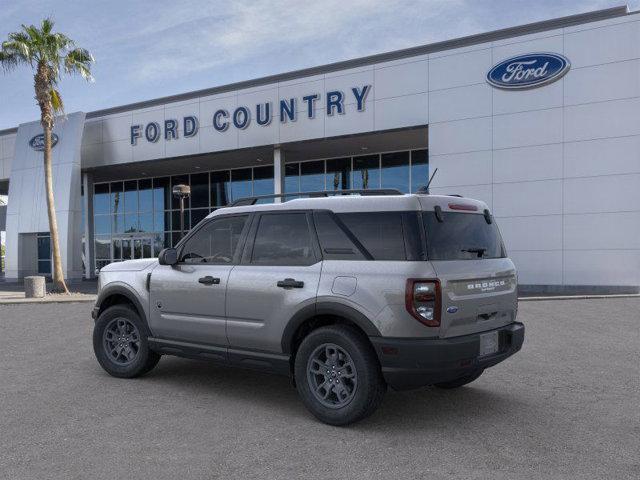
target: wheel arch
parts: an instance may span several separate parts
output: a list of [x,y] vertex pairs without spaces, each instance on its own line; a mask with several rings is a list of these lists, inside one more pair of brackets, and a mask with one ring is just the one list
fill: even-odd
[[376,336],[381,336],[381,333],[369,318],[359,311],[352,307],[341,303],[331,302],[320,302],[315,304],[304,307],[290,319],[283,333],[282,344],[282,351],[293,358],[298,344],[305,335],[311,331],[322,326],[334,324],[344,324],[353,326],[367,337]]
[[129,305],[137,312],[145,327],[147,335],[151,335],[145,311],[140,300],[135,292],[129,287],[122,284],[118,283],[108,285],[101,289],[98,295],[94,309],[95,313],[94,320],[98,318],[100,314],[110,306],[122,304]]

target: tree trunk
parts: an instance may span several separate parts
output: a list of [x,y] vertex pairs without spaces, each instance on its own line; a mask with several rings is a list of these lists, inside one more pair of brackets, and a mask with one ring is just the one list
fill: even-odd
[[48,217],[53,257],[52,259],[53,293],[69,293],[64,278],[62,267],[59,243],[59,239],[54,201],[51,151],[52,147],[52,132],[55,114],[51,97],[51,80],[52,74],[45,63],[41,62],[38,66],[34,80],[35,95],[41,111],[41,121],[44,131],[44,167]]
[[64,278],[60,253],[58,229],[54,201],[51,152],[51,138],[52,128],[46,124],[44,127],[45,146],[44,155],[44,167],[48,216],[53,257],[52,273],[53,275],[53,284],[52,291],[56,293],[69,293]]

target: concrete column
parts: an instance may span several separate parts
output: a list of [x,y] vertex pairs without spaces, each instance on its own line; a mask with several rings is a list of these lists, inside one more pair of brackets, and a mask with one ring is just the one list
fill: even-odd
[[[285,181],[285,158],[284,153],[279,145],[274,148],[274,194],[282,194],[286,192],[284,187]],[[281,199],[277,198],[273,201],[276,203],[280,203]]]
[[93,225],[93,178],[92,174],[86,172],[82,174],[83,189],[84,193],[83,201],[84,215],[84,223],[83,227],[84,235],[84,259],[85,257],[84,274],[85,278],[89,279],[95,277],[94,257],[94,239],[93,234],[94,230]]

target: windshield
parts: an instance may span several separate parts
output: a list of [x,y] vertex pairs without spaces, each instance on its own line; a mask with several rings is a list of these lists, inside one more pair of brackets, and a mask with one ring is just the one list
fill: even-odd
[[423,212],[424,225],[426,232],[427,250],[429,260],[465,260],[499,258],[507,257],[499,231],[494,221],[488,224],[484,215],[478,214],[451,212],[441,212],[441,222],[437,218],[435,212]]

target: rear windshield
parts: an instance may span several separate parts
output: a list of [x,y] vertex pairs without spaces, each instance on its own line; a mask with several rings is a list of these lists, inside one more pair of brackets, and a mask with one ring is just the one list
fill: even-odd
[[484,215],[478,214],[451,212],[441,212],[441,223],[433,212],[424,212],[423,216],[426,233],[427,249],[429,260],[470,260],[482,258],[486,259],[507,257],[499,231],[494,221],[488,224]]

